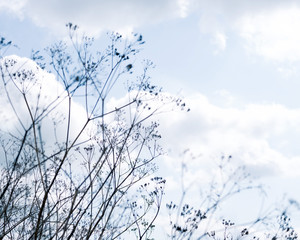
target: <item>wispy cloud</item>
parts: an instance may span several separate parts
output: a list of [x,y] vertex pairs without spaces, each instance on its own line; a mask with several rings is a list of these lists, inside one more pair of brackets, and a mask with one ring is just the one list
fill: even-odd
[[20,17],[29,17],[37,26],[46,27],[56,33],[65,33],[64,25],[69,22],[80,25],[83,31],[96,36],[107,30],[112,30],[127,34],[131,31],[135,31],[138,27],[160,23],[172,19],[181,18],[185,18],[193,14],[197,15],[199,20],[199,29],[202,34],[211,36],[211,42],[216,48],[216,53],[224,51],[227,47],[228,36],[233,34],[243,39],[245,47],[250,53],[261,56],[269,60],[274,60],[278,62],[289,61],[296,61],[300,60],[300,45],[298,44],[300,39],[300,6],[298,2],[294,0],[281,1],[277,0],[271,2],[265,0],[261,1],[213,0],[180,0],[174,1],[170,0],[162,1],[133,0],[125,1],[120,0],[108,1],[101,0],[75,1],[58,1],[60,0],[46,1],[31,0],[23,1],[17,0],[9,1],[5,0],[0,2],[0,10],[15,12]]
[[[136,28],[143,25],[154,24],[171,18],[184,17],[187,15],[189,7],[189,0],[173,1],[172,0],[162,1],[157,0],[153,1],[148,1],[144,0],[138,1],[134,0],[124,1],[120,0],[108,1],[101,0],[75,1],[61,1],[57,0],[49,1],[27,0],[22,9],[22,13],[33,20],[36,25],[48,28],[55,32],[63,31],[64,25],[69,22],[80,25],[85,32],[96,35],[103,31],[112,30],[121,32]],[[20,14],[20,9],[10,6],[11,9],[15,9],[17,14]]]

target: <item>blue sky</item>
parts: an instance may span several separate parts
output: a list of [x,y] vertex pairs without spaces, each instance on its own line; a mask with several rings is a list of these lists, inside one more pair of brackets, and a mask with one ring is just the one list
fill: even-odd
[[[31,49],[41,49],[56,40],[65,38],[64,24],[68,22],[73,22],[79,25],[81,30],[96,37],[96,42],[101,43],[106,32],[113,30],[129,35],[131,31],[141,33],[147,41],[140,56],[155,61],[156,67],[151,76],[156,84],[163,86],[165,92],[184,96],[192,111],[186,114],[175,112],[161,119],[164,144],[169,153],[162,165],[166,168],[180,161],[180,154],[187,148],[196,155],[201,156],[193,166],[195,171],[191,173],[191,182],[198,181],[197,176],[205,176],[204,171],[211,161],[224,154],[233,155],[236,165],[244,164],[258,181],[266,183],[270,186],[270,195],[278,201],[285,192],[289,197],[300,201],[300,147],[300,27],[300,2],[289,0],[247,0],[243,1],[231,0],[157,0],[153,1],[121,0],[106,1],[98,0],[79,1],[57,0],[50,1],[32,0],[0,0],[0,34],[18,45],[20,49],[10,49],[11,53],[24,57],[30,56]],[[168,181],[176,185],[176,176],[169,173]]]

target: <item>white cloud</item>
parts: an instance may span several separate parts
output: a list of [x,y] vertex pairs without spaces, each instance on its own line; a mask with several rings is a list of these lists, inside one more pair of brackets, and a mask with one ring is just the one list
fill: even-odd
[[285,78],[289,78],[295,76],[299,73],[298,67],[295,66],[295,64],[293,64],[289,66],[281,66],[277,68],[277,71]]
[[212,43],[216,46],[217,50],[216,49],[215,54],[218,54],[219,51],[224,51],[226,48],[226,44],[227,38],[225,34],[218,32],[217,31],[214,35]]
[[191,9],[190,10],[191,2],[193,1],[189,0],[178,0],[179,12],[179,16],[182,18],[184,18],[188,16],[189,12]]
[[289,7],[260,12],[256,14],[247,14],[239,19],[237,26],[239,32],[242,38],[246,39],[246,47],[251,51],[268,59],[278,61],[278,62],[291,61],[291,62],[300,60],[300,8],[295,6]]
[[[41,113],[47,117],[43,119],[41,126],[43,138],[47,143],[47,146],[54,146],[56,139],[63,142],[66,137],[67,121],[65,120],[67,116],[69,108],[67,94],[62,84],[57,81],[54,75],[47,72],[39,68],[36,63],[29,59],[16,56],[8,56],[0,60],[0,68],[4,78],[1,78],[0,85],[0,102],[1,106],[0,115],[0,130],[17,136],[24,133],[23,125],[26,130],[32,123],[32,121],[26,103],[27,100],[32,115],[38,117]],[[70,141],[76,137],[86,121],[86,116],[84,108],[77,103],[72,101],[71,114]],[[56,137],[54,130],[55,129],[53,119],[55,119],[56,125]],[[83,134],[83,138],[87,138],[87,135]],[[24,94],[27,97],[25,102]],[[17,74],[14,78],[13,73]],[[19,77],[18,73],[21,73]]]
[[71,22],[80,26],[83,31],[96,35],[104,31],[111,30],[118,31],[122,33],[140,26],[156,23],[172,18],[183,17],[187,16],[190,6],[189,2],[192,0],[183,0],[175,1],[171,0],[163,1],[156,0],[152,1],[142,0],[131,0],[127,1],[117,0],[112,1],[96,0],[81,1],[77,0],[73,1],[65,1],[55,0],[49,1],[27,0],[22,13],[34,21],[36,25],[49,28],[56,32],[65,32],[64,27],[66,23]]
[[212,168],[204,169],[223,155],[232,155],[236,164],[241,165],[246,165],[251,173],[256,177],[273,176],[278,174],[282,176],[299,176],[300,158],[300,152],[296,151],[289,155],[282,146],[286,146],[286,140],[290,146],[294,144],[294,139],[289,139],[288,133],[293,132],[300,133],[300,109],[289,109],[281,105],[273,104],[253,104],[244,106],[242,109],[234,108],[222,108],[212,104],[205,96],[199,94],[195,96],[187,98],[186,101],[191,110],[189,113],[181,113],[175,112],[168,114],[167,118],[162,118],[161,122],[164,140],[167,149],[172,149],[169,159],[175,158],[170,163],[171,165],[181,167],[180,162],[182,158],[178,156],[187,148],[194,154],[200,158],[190,159],[189,164],[196,176],[205,176],[200,171],[209,172]]
[[[213,43],[220,42],[216,45],[218,49],[224,50],[226,46],[224,37],[220,38],[220,36],[225,36],[229,34],[236,34],[244,40],[246,49],[251,53],[261,56],[269,60],[282,62],[285,61],[296,61],[300,60],[300,47],[299,43],[300,37],[300,10],[299,1],[292,0],[282,1],[243,1],[231,0],[227,1],[221,0],[203,0],[198,2],[198,10],[200,14],[200,31],[211,36]],[[222,32],[222,35],[217,34]]]
[[226,49],[226,38],[229,34],[241,37],[244,41],[246,49],[251,53],[261,56],[268,60],[279,62],[289,61],[292,62],[300,60],[300,47],[299,43],[300,37],[300,6],[299,1],[293,0],[280,1],[280,0],[271,1],[265,0],[255,1],[221,0],[202,0],[193,5],[194,11],[199,12],[199,19],[200,31],[204,34],[211,35],[212,43],[215,44],[218,51]]
[[[231,163],[227,167],[234,169],[239,166],[246,166],[246,172],[250,173],[252,177],[260,179],[254,185],[262,182],[271,187],[272,191],[281,195],[287,188],[274,184],[270,186],[269,179],[277,179],[279,183],[283,179],[289,179],[289,185],[293,185],[295,180],[299,178],[300,158],[299,148],[290,155],[289,147],[300,141],[299,137],[300,127],[300,109],[290,109],[280,104],[249,104],[239,108],[230,107],[229,102],[226,107],[221,107],[211,103],[209,99],[200,93],[186,98],[184,102],[191,108],[191,112],[171,112],[160,116],[163,145],[170,153],[165,157],[162,167],[163,174],[167,176],[166,194],[169,201],[181,198],[181,181],[183,180],[187,191],[186,202],[199,206],[199,200],[206,196],[204,191],[209,191],[210,181],[215,180],[220,174],[218,166],[222,155],[227,156],[232,155]],[[235,217],[239,223],[253,221],[260,214],[262,197],[258,191],[246,193],[243,199],[243,194],[239,194],[237,198],[227,202],[224,209],[227,217]],[[232,106],[236,100],[225,89],[217,93],[231,100]],[[271,198],[267,204],[273,204],[276,198]],[[182,170],[184,170],[184,177],[180,178]],[[298,135],[297,139],[293,139],[293,134]],[[237,210],[232,213],[232,206]],[[244,214],[240,215],[239,208]],[[205,195],[200,195],[203,190]],[[226,176],[226,172],[221,171]],[[252,201],[248,201],[250,196]]]
[[27,1],[28,0],[3,0],[1,1],[0,2],[0,12],[3,11],[8,11],[8,12],[16,14],[19,18],[23,18],[23,13],[24,7]]
[[234,96],[228,91],[226,89],[222,89],[220,90],[216,90],[214,94],[218,97],[220,97],[221,103],[222,104],[224,105],[222,106],[228,107],[232,105],[233,103],[234,105],[235,100],[236,100]]
[[300,6],[298,1],[292,0],[281,1],[277,0],[271,2],[266,0],[259,1],[215,0],[179,0],[175,1],[171,0],[162,1],[132,0],[127,1],[115,0],[111,1],[97,0],[80,1],[76,0],[71,2],[55,0],[50,1],[28,0],[24,1],[18,0],[9,1],[5,0],[0,2],[0,10],[8,10],[15,13],[20,17],[25,16],[31,18],[37,26],[46,27],[56,33],[65,33],[65,24],[69,22],[79,25],[84,32],[95,35],[99,35],[102,31],[112,30],[127,34],[139,27],[147,25],[155,24],[175,18],[184,18],[192,14],[198,14],[201,33],[211,36],[211,41],[216,47],[216,52],[223,51],[227,48],[227,37],[231,34],[236,34],[242,38],[248,51],[268,59],[278,61],[296,61],[300,60],[300,49],[299,45],[300,35]]

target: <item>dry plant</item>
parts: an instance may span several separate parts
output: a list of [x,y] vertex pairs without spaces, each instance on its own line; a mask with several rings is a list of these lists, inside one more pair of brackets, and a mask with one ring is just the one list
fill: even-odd
[[[32,60],[25,62],[16,57],[5,57],[5,53],[12,43],[2,38],[0,44],[1,104],[12,113],[11,120],[14,124],[12,128],[1,128],[0,197],[0,239],[149,239],[156,218],[160,210],[165,183],[164,179],[153,175],[156,169],[154,162],[163,152],[158,143],[161,137],[158,132],[158,124],[152,116],[163,111],[165,106],[169,104],[182,107],[181,100],[163,95],[160,89],[150,83],[147,71],[152,67],[151,61],[145,61],[140,75],[135,74],[139,71],[135,66],[136,56],[144,42],[142,36],[137,34],[133,35],[132,40],[124,40],[120,34],[110,34],[109,39],[109,46],[101,52],[96,50],[92,38],[79,36],[76,25],[69,23],[67,27],[69,31],[69,42],[60,42],[46,49],[47,55],[37,51],[32,53]],[[40,72],[47,70],[53,73],[59,83],[55,89],[45,89],[43,82],[50,79],[40,79]],[[108,104],[113,90],[116,95],[120,88],[120,81],[126,90],[126,97],[113,107]],[[20,96],[18,102],[14,101],[16,95]],[[57,92],[56,96],[51,95],[53,91]]]

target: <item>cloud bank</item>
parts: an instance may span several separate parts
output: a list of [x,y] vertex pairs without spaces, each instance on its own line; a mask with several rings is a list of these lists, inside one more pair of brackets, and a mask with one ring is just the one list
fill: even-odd
[[300,157],[300,153],[297,149],[293,149],[294,141],[299,141],[300,123],[300,109],[290,109],[278,104],[252,104],[246,105],[242,108],[234,108],[230,107],[224,108],[219,107],[211,103],[204,95],[199,94],[186,99],[187,104],[192,110],[188,113],[173,112],[160,119],[166,149],[170,149],[170,153],[166,163],[171,167],[177,166],[177,171],[180,171],[182,158],[181,153],[187,149],[196,156],[194,160],[191,158],[186,158],[191,168],[196,170],[195,176],[209,176],[212,168],[205,166],[211,166],[217,162],[223,156],[233,155],[233,162],[237,165],[245,165],[253,177],[281,176],[290,176],[299,177]]

